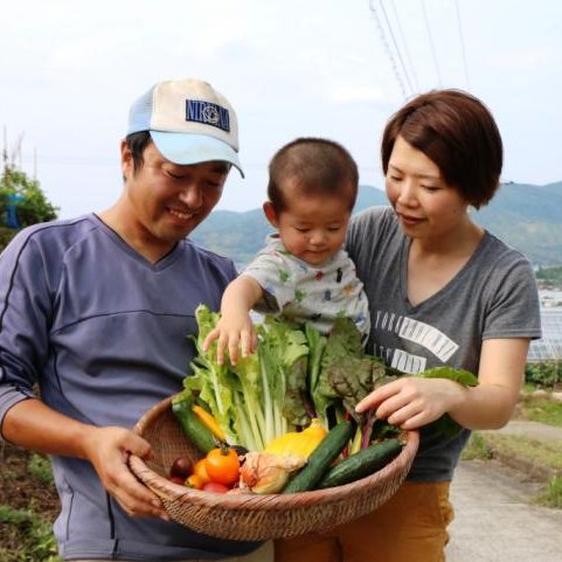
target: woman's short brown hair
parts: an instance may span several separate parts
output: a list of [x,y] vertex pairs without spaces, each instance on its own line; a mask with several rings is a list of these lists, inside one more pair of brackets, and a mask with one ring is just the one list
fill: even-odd
[[500,134],[492,114],[480,100],[465,92],[453,89],[431,91],[418,96],[409,102],[390,118],[384,130],[381,149],[383,171],[386,176],[389,160],[396,140],[399,135],[409,144],[422,152],[437,165],[446,183],[459,190],[464,199],[477,208],[489,202],[498,188],[503,161],[503,148]]
[[278,214],[287,208],[287,202],[285,198],[284,189],[289,181],[293,181],[302,196],[318,195],[339,196],[347,200],[351,212],[355,204],[358,187],[358,171],[356,163],[348,151],[340,144],[324,138],[305,137],[294,140],[282,147],[273,157],[269,165],[269,179],[267,191],[269,200]]

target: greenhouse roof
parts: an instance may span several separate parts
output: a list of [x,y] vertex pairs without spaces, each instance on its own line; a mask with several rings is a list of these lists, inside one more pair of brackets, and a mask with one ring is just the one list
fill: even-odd
[[542,329],[543,337],[539,340],[535,340],[531,342],[528,357],[528,362],[537,362],[551,360],[562,360],[562,307],[555,307],[551,308],[541,308],[541,315]]

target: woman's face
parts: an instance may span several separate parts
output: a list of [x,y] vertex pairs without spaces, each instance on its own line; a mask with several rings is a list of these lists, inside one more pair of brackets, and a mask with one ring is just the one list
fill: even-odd
[[457,189],[445,182],[437,165],[423,153],[398,136],[395,142],[389,161],[385,182],[387,196],[397,215],[404,233],[413,238],[434,238],[449,234],[466,224],[468,204]]

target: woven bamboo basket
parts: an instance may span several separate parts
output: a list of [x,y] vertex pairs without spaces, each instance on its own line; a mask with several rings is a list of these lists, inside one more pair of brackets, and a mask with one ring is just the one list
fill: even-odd
[[408,432],[406,445],[395,459],[381,470],[360,480],[338,487],[293,494],[274,494],[264,495],[242,494],[218,494],[191,489],[174,483],[166,478],[173,461],[180,456],[185,456],[194,461],[202,456],[184,435],[172,412],[171,397],[157,404],[138,421],[133,430],[151,443],[153,454],[151,460],[146,462],[133,454],[129,461],[131,469],[138,479],[158,495],[171,519],[194,530],[211,536],[236,540],[265,540],[273,538],[290,537],[318,531],[345,523],[373,511],[393,495],[406,477],[418,447],[419,437],[418,432]]

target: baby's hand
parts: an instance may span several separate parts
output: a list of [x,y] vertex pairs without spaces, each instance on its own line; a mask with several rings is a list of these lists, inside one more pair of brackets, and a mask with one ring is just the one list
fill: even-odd
[[236,364],[239,358],[240,349],[242,357],[246,357],[250,354],[254,352],[257,346],[257,335],[249,314],[243,315],[223,315],[213,330],[208,334],[203,343],[203,349],[206,353],[214,341],[217,340],[217,361],[219,365],[224,364],[225,350],[228,350],[230,361],[232,365]]

